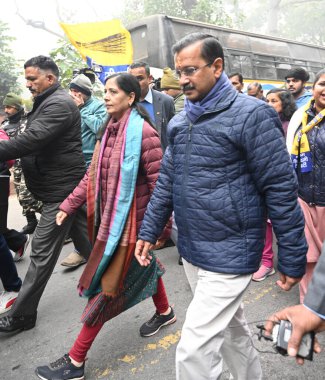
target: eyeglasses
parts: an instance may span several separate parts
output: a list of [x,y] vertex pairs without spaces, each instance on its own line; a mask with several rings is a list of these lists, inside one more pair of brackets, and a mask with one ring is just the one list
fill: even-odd
[[191,77],[195,75],[198,71],[206,67],[212,66],[213,62],[209,62],[203,66],[197,68],[195,67],[187,67],[181,70],[176,70],[175,73],[178,79],[179,79],[183,76],[187,77]]

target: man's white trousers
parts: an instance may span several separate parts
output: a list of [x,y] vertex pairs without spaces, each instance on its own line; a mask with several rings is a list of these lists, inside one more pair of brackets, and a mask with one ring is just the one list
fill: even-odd
[[252,344],[251,334],[246,321],[241,303],[243,295],[251,280],[251,275],[234,275],[210,272],[196,267],[183,260],[184,268],[194,295],[193,299],[189,306],[182,330],[181,338],[176,351],[176,380],[216,380],[220,378],[222,373],[222,360],[224,360],[231,374],[231,379],[242,380],[262,380],[262,373],[258,355]]

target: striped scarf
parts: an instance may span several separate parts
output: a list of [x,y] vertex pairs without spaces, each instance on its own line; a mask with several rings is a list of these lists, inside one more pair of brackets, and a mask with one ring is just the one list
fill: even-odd
[[294,139],[291,155],[291,159],[295,170],[299,169],[298,168],[298,164],[300,161],[300,170],[302,173],[311,172],[313,168],[312,157],[308,140],[307,133],[322,121],[325,115],[325,108],[319,113],[308,123],[308,115],[307,111],[314,105],[314,99],[312,98],[305,107],[302,120],[302,127],[300,131],[296,135]]
[[86,267],[79,282],[79,290],[83,296],[90,297],[101,292],[109,296],[113,297],[120,291],[129,266],[132,259],[136,241],[136,197],[135,190],[141,152],[143,120],[136,110],[127,112],[120,121],[115,142],[112,150],[106,182],[107,199],[101,210],[101,201],[102,165],[105,149],[109,136],[109,127],[114,123],[110,121],[100,144],[96,145],[92,162],[89,171],[87,194],[88,231],[93,244],[93,248]]

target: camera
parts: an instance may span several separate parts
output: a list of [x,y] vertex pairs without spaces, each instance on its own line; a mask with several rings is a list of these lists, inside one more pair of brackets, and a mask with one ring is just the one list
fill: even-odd
[[[275,325],[272,332],[273,338],[273,342],[275,343],[277,351],[283,355],[287,355],[288,343],[291,336],[292,330],[292,324],[288,321],[282,320],[279,324]],[[304,335],[301,341],[297,355],[297,356],[307,360],[313,361],[313,349],[315,336],[315,332],[311,332]]]
[[92,84],[94,84],[96,80],[96,75],[94,70],[90,68],[82,68],[80,69],[74,69],[73,72],[73,78],[80,74],[83,74],[89,78]]

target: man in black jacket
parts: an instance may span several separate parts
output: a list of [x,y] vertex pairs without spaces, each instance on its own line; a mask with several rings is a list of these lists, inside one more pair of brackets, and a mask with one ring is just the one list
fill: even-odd
[[35,198],[43,202],[43,211],[33,238],[30,257],[31,262],[18,297],[8,316],[0,318],[0,332],[9,332],[34,328],[36,321],[38,303],[57,261],[66,236],[71,228],[70,234],[78,244],[77,250],[88,259],[91,248],[87,235],[86,218],[85,210],[80,210],[65,223],[61,227],[56,225],[55,218],[60,204],[73,190],[85,173],[85,164],[81,147],[80,116],[79,110],[69,95],[60,85],[58,81],[59,73],[58,67],[50,57],[38,56],[27,61],[24,66],[25,71],[26,85],[34,98],[33,110],[27,115],[27,125],[24,133],[8,141],[0,141],[0,161],[21,157],[21,162],[27,186]]

